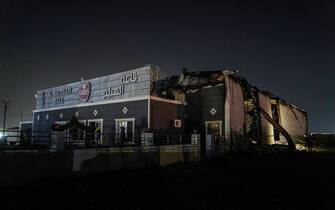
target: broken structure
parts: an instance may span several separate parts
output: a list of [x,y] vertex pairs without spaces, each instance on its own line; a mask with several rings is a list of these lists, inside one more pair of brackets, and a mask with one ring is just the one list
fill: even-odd
[[[212,71],[190,72],[184,69],[181,75],[163,76],[158,66],[148,65],[137,69],[107,76],[74,83],[58,87],[37,91],[36,106],[33,118],[33,130],[38,131],[50,129],[56,123],[61,125],[68,124],[75,115],[81,125],[93,128],[100,134],[94,137],[101,141],[112,139],[120,141],[120,134],[129,142],[136,143],[136,139],[144,132],[158,134],[189,134],[194,133],[201,134],[203,141],[219,144],[225,144],[247,148],[252,145],[261,145],[283,144],[294,150],[296,138],[301,138],[308,133],[307,112],[289,103],[267,91],[263,91],[251,85],[242,77],[235,72],[230,70],[220,71]],[[84,138],[84,134],[79,131],[75,138]]]
[[308,133],[307,112],[289,103],[269,92],[260,90],[256,87],[249,84],[246,79],[231,70],[221,71],[188,72],[185,68],[180,76],[173,76],[165,80],[156,81],[154,93],[160,97],[181,101],[186,107],[185,124],[184,128],[186,132],[200,132],[208,138],[217,139],[223,142],[228,142],[229,144],[247,147],[251,144],[263,145],[280,144],[288,145],[291,150],[295,150],[295,145],[296,139],[303,139]]

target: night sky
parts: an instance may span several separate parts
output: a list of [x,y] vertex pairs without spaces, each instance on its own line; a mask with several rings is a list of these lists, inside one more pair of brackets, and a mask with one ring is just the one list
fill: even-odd
[[[192,71],[234,69],[260,88],[268,90],[309,112],[310,132],[335,132],[335,96],[334,92],[335,68],[335,4],[330,2],[286,1],[225,1],[218,2],[210,1],[197,2],[193,1],[105,1],[37,1],[0,0],[0,99],[8,98],[10,102],[7,127],[17,126],[20,120],[20,112],[23,112],[23,120],[31,120],[35,100],[34,95],[37,90],[77,81],[82,77],[87,79],[132,69],[149,63],[160,66],[168,73],[180,73],[184,67]],[[2,128],[3,105],[0,107],[0,124]]]

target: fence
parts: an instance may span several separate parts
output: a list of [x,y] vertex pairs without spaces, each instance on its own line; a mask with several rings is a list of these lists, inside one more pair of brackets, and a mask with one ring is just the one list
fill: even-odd
[[156,145],[162,145],[179,144],[190,144],[192,143],[191,139],[191,135],[179,134],[154,134],[153,139],[153,144]]
[[62,132],[38,131],[28,132],[15,130],[17,131],[6,131],[0,140],[0,149],[39,148],[49,148],[57,141],[61,141],[65,149],[86,148],[115,147],[150,145],[154,146],[165,145],[169,145],[192,144],[192,134],[176,134],[146,133],[148,135],[143,135],[143,133],[132,133],[128,134],[110,133],[104,133],[80,131],[80,130],[73,132],[66,131]]
[[141,136],[138,134],[133,134],[129,135],[110,133],[101,133],[91,132],[93,133],[86,132],[78,134],[77,132],[73,133],[69,132],[65,132],[63,137],[64,139],[65,148],[91,147],[101,147],[124,146],[139,146],[141,143]]
[[[171,145],[196,144],[200,144],[200,136],[194,140],[194,134],[182,134],[160,133],[125,133],[121,134],[115,133],[109,133],[89,132],[78,130],[74,132],[65,131],[63,132],[56,132],[58,137],[52,137],[52,132],[48,131],[35,131],[31,132],[24,131],[12,130],[10,131],[6,131],[0,140],[0,149],[17,149],[24,148],[22,149],[44,148],[48,149],[57,141],[61,141],[65,149],[86,148],[114,147],[137,146],[148,146]],[[212,150],[221,145],[230,145],[237,143],[243,143],[236,138],[232,138],[229,142],[227,136],[218,136],[206,135],[204,141],[207,150]],[[275,141],[274,144],[282,144],[282,142]],[[273,136],[269,135],[267,136],[263,136],[263,138],[268,138]]]
[[7,130],[2,133],[2,137],[0,139],[0,149],[17,149],[15,148],[21,149],[19,148],[25,149],[29,148],[30,149],[39,148],[37,149],[44,148],[48,148],[50,144],[50,140],[51,134],[49,131],[38,131],[30,132],[15,130]]

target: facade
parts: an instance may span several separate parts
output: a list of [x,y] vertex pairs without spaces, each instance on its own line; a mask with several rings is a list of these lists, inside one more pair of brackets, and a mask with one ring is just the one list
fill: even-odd
[[[91,79],[53,88],[37,91],[36,96],[36,108],[33,112],[33,131],[38,132],[49,131],[53,123],[64,124],[70,121],[73,116],[77,117],[79,122],[87,126],[91,126],[95,127],[95,131],[94,140],[101,141],[108,139],[113,139],[116,141],[122,137],[127,143],[138,143],[139,137],[141,132],[148,132],[148,130],[173,131],[180,131],[179,127],[170,126],[172,120],[182,120],[183,109],[184,105],[177,101],[156,97],[151,94],[151,90],[153,82],[161,78],[159,67],[148,65],[143,67],[128,71],[97,78]],[[71,139],[81,139],[85,137],[85,132],[77,130],[68,131],[72,135]],[[45,141],[44,137],[32,140],[36,143]]]
[[[271,144],[288,144],[287,137],[301,138],[308,133],[307,112],[288,103],[269,92],[262,91],[252,86],[243,78],[230,71],[189,72],[185,71],[179,76],[163,77],[159,67],[152,65],[147,65],[143,67],[102,77],[81,81],[57,87],[36,91],[36,108],[33,112],[33,132],[49,131],[54,123],[65,124],[75,116],[82,125],[95,128],[94,135],[90,137],[99,142],[110,140],[117,142],[123,141],[132,144],[138,143],[142,133],[177,135],[196,133],[201,135],[208,142],[239,144],[247,145],[251,143]],[[87,134],[76,127],[75,130],[69,131],[72,140],[87,138]],[[45,140],[41,139],[33,139],[34,143]]]

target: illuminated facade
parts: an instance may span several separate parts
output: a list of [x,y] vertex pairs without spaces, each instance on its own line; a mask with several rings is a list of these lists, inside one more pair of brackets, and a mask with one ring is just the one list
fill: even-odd
[[[159,67],[150,65],[128,71],[73,83],[62,86],[36,91],[36,108],[33,112],[33,131],[48,131],[54,123],[65,124],[74,116],[84,125],[95,127],[98,134],[95,138],[99,140],[117,138],[121,133],[127,142],[134,144],[143,132],[148,133],[183,134],[197,133],[202,135],[204,140],[218,143],[243,144],[255,143],[270,144],[286,144],[287,133],[294,138],[301,138],[308,133],[307,112],[290,104],[268,92],[260,90],[252,86],[243,78],[231,71],[185,72],[178,76],[163,77]],[[83,138],[84,134],[79,131],[76,138]]]
[[[44,131],[49,131],[53,123],[64,124],[70,121],[73,116],[77,117],[80,123],[89,126],[95,126],[98,140],[103,140],[103,138],[117,138],[122,133],[128,143],[136,143],[135,140],[139,138],[141,132],[148,132],[148,130],[160,130],[177,132],[181,132],[181,127],[177,125],[172,127],[170,123],[175,121],[182,124],[182,120],[184,105],[177,101],[157,97],[151,94],[153,82],[161,78],[159,67],[149,65],[133,70],[78,82],[53,88],[37,91],[36,96],[36,108],[33,112],[33,129],[35,132]],[[84,133],[79,131],[78,135],[74,138],[83,138]]]

